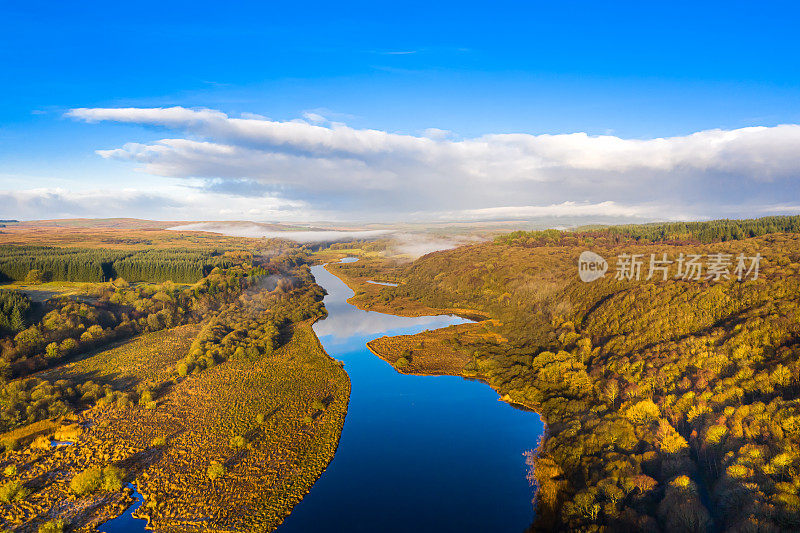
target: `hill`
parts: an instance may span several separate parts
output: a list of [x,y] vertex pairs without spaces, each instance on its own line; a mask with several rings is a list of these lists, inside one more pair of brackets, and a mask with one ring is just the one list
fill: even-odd
[[[708,224],[675,234],[648,227],[590,231],[516,233],[492,242],[429,254],[408,265],[373,258],[338,267],[349,276],[352,287],[368,279],[391,279],[400,285],[358,291],[354,301],[362,306],[477,310],[495,320],[483,322],[483,335],[464,335],[455,327],[449,339],[420,336],[418,340],[375,343],[370,346],[395,364],[404,349],[403,365],[435,373],[435,354],[446,353],[443,369],[452,373],[453,361],[464,361],[459,374],[485,379],[508,401],[531,407],[541,414],[548,427],[545,439],[530,457],[530,479],[538,486],[535,530],[736,531],[790,531],[800,529],[800,234],[771,232],[752,238],[744,231],[723,242],[735,224]],[[587,249],[608,260],[607,274],[587,284],[578,277],[579,256]],[[696,255],[704,266],[700,276],[687,276],[687,260]],[[624,266],[631,256],[642,262],[639,280]],[[740,254],[747,269],[760,253],[758,273],[737,270]],[[668,276],[659,269],[647,280],[652,256],[655,268],[670,259]],[[452,357],[452,348],[468,356],[463,359]],[[747,221],[737,228],[763,226]],[[714,266],[720,257],[726,262],[723,269]]]

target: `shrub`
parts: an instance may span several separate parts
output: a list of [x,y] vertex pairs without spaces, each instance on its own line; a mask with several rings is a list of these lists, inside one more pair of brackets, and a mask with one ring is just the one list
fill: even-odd
[[139,400],[139,405],[143,406],[147,406],[146,405],[154,400],[152,391],[148,390],[144,390],[141,394]]
[[55,342],[52,342],[46,346],[46,357],[49,359],[57,359],[60,355],[59,344]]
[[232,447],[239,448],[243,448],[247,446],[247,441],[243,436],[239,435],[238,435],[231,438],[230,443]]
[[39,526],[38,531],[40,533],[63,533],[64,528],[65,524],[64,520],[58,519],[49,521]]
[[78,440],[78,438],[82,432],[81,426],[77,424],[70,424],[65,426],[62,426],[56,431],[54,436],[56,440],[63,441],[71,441],[73,442]]
[[31,448],[39,450],[45,450],[51,448],[51,443],[50,438],[43,435],[38,435],[31,444]]
[[207,470],[207,474],[210,480],[215,481],[222,477],[226,474],[226,470],[224,466],[217,461],[213,461]]
[[123,485],[123,480],[126,473],[121,468],[111,465],[102,469],[98,467],[91,467],[76,475],[70,483],[70,489],[79,496],[95,492],[100,489],[111,492],[120,490]]
[[125,474],[124,470],[116,466],[110,465],[103,469],[102,476],[102,489],[109,492],[113,492],[121,490],[123,486],[123,481]]
[[101,468],[96,467],[91,467],[74,476],[70,483],[70,487],[71,491],[80,496],[94,492],[99,489],[102,484],[103,477]]
[[23,500],[30,494],[30,490],[25,487],[18,481],[9,481],[0,487],[0,501],[7,503]]
[[164,436],[160,436],[155,438],[151,441],[151,445],[155,447],[162,446],[166,445],[166,440]]
[[41,283],[43,280],[43,276],[41,271],[37,269],[30,269],[25,278],[25,282],[30,283]]

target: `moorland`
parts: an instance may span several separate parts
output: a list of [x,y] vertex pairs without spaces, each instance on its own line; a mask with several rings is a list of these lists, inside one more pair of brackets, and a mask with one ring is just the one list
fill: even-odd
[[6,283],[0,291],[0,380],[0,443],[3,447],[0,524],[11,531],[89,530],[121,513],[132,500],[127,483],[134,481],[145,502],[135,513],[160,531],[207,529],[272,530],[306,493],[333,456],[346,412],[350,384],[342,367],[322,350],[309,325],[324,315],[321,290],[310,276],[306,251],[289,242],[131,228],[87,228],[81,223],[77,229],[13,228],[0,236],[0,276]]
[[[334,454],[347,409],[350,386],[346,371],[323,351],[309,325],[325,315],[323,292],[310,274],[309,265],[357,255],[360,261],[327,266],[356,292],[350,302],[361,308],[409,316],[455,313],[477,322],[407,336],[378,338],[368,347],[402,373],[458,375],[486,382],[505,401],[537,411],[548,427],[542,441],[530,443],[528,479],[536,487],[534,531],[796,531],[800,524],[800,217],[770,217],[762,219],[618,226],[502,233],[491,239],[413,258],[394,251],[391,238],[312,246],[276,239],[250,239],[137,225],[133,227],[12,227],[0,234],[0,356],[0,441],[3,445],[0,520],[5,528],[23,532],[58,526],[87,531],[123,510],[132,499],[125,483],[134,480],[145,501],[137,512],[159,530],[210,529],[273,530],[316,481]],[[607,260],[607,272],[589,283],[578,277],[580,256],[587,250]]]

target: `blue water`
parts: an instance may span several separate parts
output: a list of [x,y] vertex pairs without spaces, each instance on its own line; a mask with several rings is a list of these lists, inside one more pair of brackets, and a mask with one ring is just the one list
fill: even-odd
[[446,376],[408,376],[397,373],[392,367],[372,354],[365,346],[369,340],[386,335],[410,334],[465,322],[460,318],[447,316],[408,318],[363,311],[345,302],[353,293],[343,282],[318,265],[311,269],[318,283],[329,292],[324,301],[329,316],[313,326],[328,354],[343,361],[352,385],[350,403],[339,446],[334,459],[306,497],[295,508],[278,531],[282,533],[305,532],[418,532],[523,532],[533,519],[532,490],[525,479],[526,469],[523,452],[535,446],[544,428],[537,414],[521,411],[497,400],[497,393],[481,382]]
[[127,486],[133,490],[134,503],[121,515],[99,526],[98,530],[103,533],[118,533],[145,532],[146,520],[135,518],[131,515],[143,504],[143,499],[141,495],[133,484],[129,483]]
[[[523,412],[497,400],[497,394],[485,384],[455,376],[404,376],[366,349],[367,341],[386,335],[402,335],[464,323],[463,319],[451,316],[407,318],[359,310],[345,301],[354,294],[343,282],[318,265],[311,269],[318,283],[329,292],[324,301],[329,316],[313,326],[328,354],[344,362],[352,387],[348,412],[336,456],[316,484],[279,528],[278,533],[324,532],[328,533],[523,532],[533,519],[532,490],[525,479],[526,469],[522,453],[536,445],[544,427],[535,413]],[[131,515],[143,503],[140,493],[134,492],[135,502],[124,514],[100,526],[101,533],[145,532],[145,521]]]
[[382,282],[378,281],[368,280],[366,283],[384,286],[394,287],[398,287],[399,285],[400,284],[389,282]]

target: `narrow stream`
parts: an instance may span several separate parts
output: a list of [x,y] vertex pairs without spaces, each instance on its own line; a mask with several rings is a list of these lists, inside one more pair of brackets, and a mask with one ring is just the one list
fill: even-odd
[[359,310],[345,301],[354,294],[341,280],[318,265],[311,272],[328,293],[324,301],[329,316],[313,326],[328,354],[343,361],[352,385],[350,403],[340,443],[333,461],[307,495],[278,529],[279,533],[334,532],[509,532],[522,533],[533,520],[532,489],[527,483],[523,452],[535,446],[544,428],[537,414],[519,410],[498,400],[497,394],[484,383],[451,376],[405,376],[371,353],[365,346],[368,341],[384,335],[410,334],[466,322],[458,317],[444,316],[409,318]]
[[133,513],[143,504],[143,497],[131,482],[126,485],[133,490],[133,494],[134,502],[127,508],[123,514],[99,526],[98,529],[101,533],[120,533],[145,532],[146,520],[133,517]]

